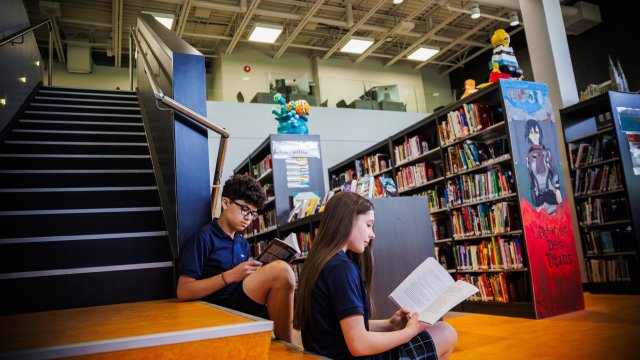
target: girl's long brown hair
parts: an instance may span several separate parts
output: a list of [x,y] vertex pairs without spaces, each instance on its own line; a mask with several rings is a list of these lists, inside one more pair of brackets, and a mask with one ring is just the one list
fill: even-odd
[[[311,312],[311,297],[315,288],[317,279],[325,264],[346,245],[357,216],[374,209],[373,205],[368,199],[351,192],[339,192],[330,199],[323,213],[318,232],[307,257],[299,281],[297,299],[295,304],[293,325],[295,329],[301,330],[310,318]],[[357,264],[364,278],[365,285],[371,306],[371,281],[373,262],[370,243],[363,254],[347,252],[348,257]]]

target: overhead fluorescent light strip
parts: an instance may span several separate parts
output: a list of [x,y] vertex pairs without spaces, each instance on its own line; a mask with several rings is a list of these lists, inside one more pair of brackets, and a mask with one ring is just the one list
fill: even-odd
[[407,59],[411,60],[420,61],[425,61],[437,54],[440,50],[438,47],[426,46],[420,46],[419,48],[414,51],[414,52],[407,56]]
[[267,43],[274,43],[283,31],[283,27],[278,25],[256,23],[254,29],[249,38],[250,41],[260,42]]
[[341,49],[340,51],[343,52],[358,54],[361,54],[369,48],[373,44],[374,40],[371,38],[353,36]]

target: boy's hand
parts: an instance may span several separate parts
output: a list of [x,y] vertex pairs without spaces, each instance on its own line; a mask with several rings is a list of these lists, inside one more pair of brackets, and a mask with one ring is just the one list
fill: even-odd
[[259,269],[262,265],[262,263],[256,260],[248,260],[225,272],[225,279],[230,282],[239,282],[243,280],[252,273]]

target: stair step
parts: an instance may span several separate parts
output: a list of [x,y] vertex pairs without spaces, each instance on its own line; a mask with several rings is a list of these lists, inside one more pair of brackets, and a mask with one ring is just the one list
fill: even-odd
[[42,111],[59,112],[82,113],[88,112],[105,114],[128,114],[135,115],[140,113],[139,107],[121,106],[99,105],[70,105],[54,103],[36,103],[32,102],[27,108],[28,111]]
[[150,168],[145,170],[111,170],[99,172],[71,172],[63,170],[59,171],[52,170],[45,172],[35,172],[28,170],[24,170],[21,172],[14,172],[0,171],[0,188],[6,189],[13,188],[56,187],[74,187],[91,186],[95,187],[102,186],[155,186],[156,184],[153,172]]
[[137,92],[130,90],[116,90],[98,89],[76,88],[56,86],[43,86],[40,90],[40,92],[55,92],[69,94],[85,94],[112,95],[135,96]]
[[63,270],[54,275],[44,276],[35,276],[20,278],[0,278],[0,286],[5,294],[12,295],[0,297],[0,311],[1,315],[59,309],[82,307],[171,298],[176,294],[173,279],[173,268],[171,262],[162,263],[148,264],[146,268],[141,263],[134,267],[128,266],[99,267],[81,272],[67,271]]
[[164,218],[160,207],[143,208],[79,209],[30,211],[0,212],[0,242],[5,238],[55,236],[69,236],[89,234],[100,234],[157,231],[165,231]]
[[26,110],[21,118],[28,119],[55,120],[63,120],[70,121],[75,120],[86,121],[133,122],[139,123],[143,120],[140,114],[114,114],[90,112],[47,111],[31,110]]
[[34,101],[41,103],[52,103],[68,105],[105,104],[113,106],[127,106],[138,107],[138,103],[137,98],[124,98],[120,100],[116,100],[102,99],[100,97],[92,98],[84,98],[80,97],[74,98],[70,97],[66,97],[46,96],[39,95],[34,97]]
[[144,132],[136,131],[115,132],[107,131],[92,131],[70,130],[47,130],[25,129],[13,129],[7,137],[7,140],[18,141],[64,141],[103,142],[137,142],[146,143],[146,137]]
[[30,120],[20,119],[14,128],[15,129],[47,130],[60,130],[83,131],[106,131],[115,132],[144,131],[144,127],[142,122],[135,123],[121,122],[109,122],[89,121],[37,120]]
[[111,187],[45,188],[0,189],[0,212],[7,211],[52,210],[94,208],[98,206],[105,208],[150,207],[161,206],[157,187]]
[[9,170],[26,170],[30,169],[41,170],[64,169],[75,170],[98,169],[152,169],[149,155],[104,155],[82,154],[0,154],[0,169]]
[[[61,237],[21,238],[0,241],[0,273],[11,273],[87,267],[121,265],[170,261],[172,256],[168,238],[165,231],[122,234],[103,234],[81,237],[59,236]],[[29,259],[28,263],[23,259]]]
[[53,153],[64,154],[85,154],[114,155],[118,154],[125,155],[149,155],[148,143],[118,142],[75,142],[53,141],[19,141],[9,140],[1,144],[3,153],[10,154],[49,154]]

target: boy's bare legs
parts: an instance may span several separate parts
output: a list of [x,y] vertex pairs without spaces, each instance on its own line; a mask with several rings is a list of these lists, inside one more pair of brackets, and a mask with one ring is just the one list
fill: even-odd
[[457,341],[457,333],[453,327],[446,323],[441,321],[439,321],[434,324],[428,327],[427,331],[431,336],[434,342],[438,356],[439,360],[447,360],[450,356],[452,352]]
[[277,338],[288,342],[292,342],[293,303],[295,284],[295,279],[294,274],[291,268],[286,262],[278,260],[268,264],[259,269],[243,280],[243,290],[251,299],[260,304],[266,304],[267,306],[270,319],[274,322],[274,333]]

